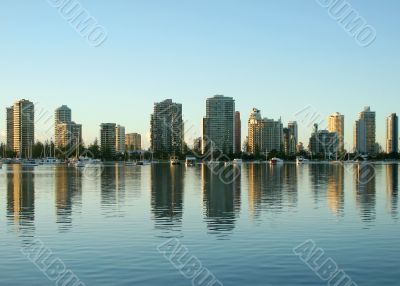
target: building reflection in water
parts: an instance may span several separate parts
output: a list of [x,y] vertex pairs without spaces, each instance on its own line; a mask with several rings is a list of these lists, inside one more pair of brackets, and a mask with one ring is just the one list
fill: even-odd
[[34,223],[35,217],[35,196],[34,173],[32,168],[25,168],[19,165],[9,165],[7,175],[7,210],[8,222],[14,226],[18,232],[20,232],[22,237],[33,237],[35,229]]
[[365,222],[375,221],[376,217],[376,173],[375,168],[372,164],[368,163],[360,163],[354,166],[354,181],[356,193],[356,204],[360,212],[361,219]]
[[283,180],[285,203],[289,208],[296,208],[298,204],[298,170],[296,165],[292,164],[287,164],[283,166]]
[[345,172],[343,164],[330,164],[328,172],[328,183],[327,200],[329,208],[335,215],[340,216],[344,216],[344,172]]
[[311,184],[311,190],[313,195],[314,201],[314,202],[317,206],[323,201],[325,201],[327,193],[328,187],[328,182],[327,177],[328,179],[330,165],[328,164],[310,164],[308,165],[309,169],[309,173]]
[[267,165],[261,165],[249,164],[247,172],[248,178],[248,190],[249,212],[251,217],[259,217],[261,212],[262,207],[262,203],[263,187],[265,185],[266,175],[266,171]]
[[56,216],[56,221],[59,225],[61,231],[65,231],[71,228],[72,218],[72,210],[73,206],[81,206],[82,198],[82,175],[81,171],[76,168],[67,168],[64,166],[55,166],[55,194]]
[[170,231],[180,230],[182,225],[183,208],[184,188],[185,169],[184,166],[171,166],[168,164],[155,164],[151,166],[151,174],[150,178],[151,182],[151,209],[156,228],[159,229]]
[[[216,234],[222,238],[224,237],[235,228],[235,223],[240,210],[241,200],[241,177],[240,170],[236,167],[231,166],[223,171],[222,175],[219,175],[215,168],[211,168],[205,165],[201,165],[201,180],[203,200],[203,206],[205,218],[210,233]],[[223,176],[232,172],[230,177]],[[222,168],[217,171],[223,170]]]
[[273,166],[262,164],[248,164],[248,195],[250,216],[258,218],[263,210],[266,211],[279,213],[286,207],[292,208],[297,206],[298,200],[298,186],[297,167],[293,164],[286,164],[282,166]]
[[125,202],[125,192],[126,186],[125,179],[125,166],[120,164],[116,164],[111,166],[105,166],[101,173],[101,205],[105,215],[111,217],[124,215],[120,213],[121,209],[120,206],[123,206]]
[[[142,186],[142,169],[141,167],[131,166],[126,166],[124,170],[124,183],[126,190],[126,199],[136,199],[141,197],[141,189],[145,187],[146,186]],[[147,171],[146,174],[147,176]]]
[[387,208],[391,214],[393,218],[397,218],[398,216],[398,173],[399,171],[398,164],[391,164],[386,166],[386,174],[387,196]]

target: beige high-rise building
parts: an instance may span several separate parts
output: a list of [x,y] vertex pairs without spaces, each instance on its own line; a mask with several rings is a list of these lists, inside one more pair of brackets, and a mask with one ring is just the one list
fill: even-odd
[[328,131],[337,133],[339,142],[338,143],[339,152],[344,152],[344,132],[345,128],[344,119],[344,115],[343,115],[338,112],[335,113],[329,116],[328,123]]
[[34,103],[24,99],[19,101],[15,102],[13,106],[7,109],[7,143],[16,154],[20,158],[32,158],[32,147],[35,142],[34,135]]
[[129,151],[139,151],[142,149],[141,144],[141,135],[137,133],[130,133],[125,135],[125,141],[126,149]]
[[376,149],[376,112],[371,111],[370,107],[365,107],[363,111],[359,113],[359,119],[356,121],[354,131],[354,139],[355,151],[362,154],[375,154],[377,150]]
[[122,154],[126,153],[125,152],[125,127],[118,125],[116,127],[116,152]]
[[[65,151],[71,152],[75,151],[76,147],[82,143],[82,125],[76,123],[72,121],[72,111],[67,105],[63,105],[55,110],[55,144],[56,148],[61,149],[69,148]],[[65,154],[68,156],[70,154]]]
[[272,119],[262,118],[260,110],[253,108],[249,118],[248,125],[248,142],[249,152],[253,154],[260,153],[265,153],[273,151],[281,151],[283,144],[283,125],[280,120],[276,121]]
[[248,151],[253,154],[258,153],[262,151],[263,141],[262,135],[263,123],[261,115],[261,111],[255,108],[253,108],[248,121]]
[[69,150],[65,150],[71,152],[75,151],[77,146],[82,144],[82,125],[78,124],[74,122],[61,122],[56,125],[56,137],[55,144],[57,148],[69,148]]

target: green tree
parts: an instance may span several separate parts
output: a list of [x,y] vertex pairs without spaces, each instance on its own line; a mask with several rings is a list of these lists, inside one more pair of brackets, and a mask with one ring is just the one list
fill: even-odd
[[89,145],[88,150],[92,155],[94,158],[98,159],[102,157],[102,156],[99,144],[98,145],[98,141],[96,138],[94,142],[92,143],[94,144]]

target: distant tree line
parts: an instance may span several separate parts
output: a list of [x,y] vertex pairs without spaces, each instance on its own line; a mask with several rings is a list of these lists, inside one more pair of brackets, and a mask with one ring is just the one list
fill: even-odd
[[[135,161],[142,160],[149,160],[153,158],[159,160],[168,160],[173,155],[182,160],[189,156],[204,160],[218,159],[223,160],[232,160],[236,158],[240,158],[246,161],[259,160],[269,160],[275,157],[288,161],[294,161],[299,156],[310,159],[317,160],[326,160],[326,154],[315,154],[311,156],[309,152],[303,151],[292,155],[288,155],[281,151],[273,150],[269,152],[267,157],[264,152],[257,151],[253,154],[246,152],[241,152],[233,154],[224,154],[219,151],[214,151],[213,154],[202,155],[201,149],[191,149],[185,144],[181,153],[170,154],[166,152],[161,152],[153,153],[149,150],[145,151],[138,151],[126,152],[122,154],[118,153],[114,155],[109,149],[102,150],[99,145],[97,138],[94,142],[86,147],[84,144],[80,144],[78,149],[76,145],[63,148],[56,148],[53,142],[44,142],[37,141],[32,147],[32,158],[37,159],[47,157],[55,157],[62,160],[79,156],[85,156],[106,161],[126,161],[131,160]],[[394,153],[388,154],[382,152],[368,157],[369,160],[400,160],[400,153]],[[0,157],[7,158],[15,158],[17,154],[13,151],[8,149],[4,143],[0,143]],[[361,160],[361,156],[356,153],[348,153],[344,152],[338,156],[338,160]],[[331,159],[336,159],[336,157],[331,156]]]

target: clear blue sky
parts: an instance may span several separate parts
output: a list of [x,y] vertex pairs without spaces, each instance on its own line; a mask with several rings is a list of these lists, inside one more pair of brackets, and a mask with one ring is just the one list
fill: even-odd
[[[0,11],[1,54],[0,83],[1,133],[4,141],[5,108],[21,97],[40,103],[40,108],[52,113],[56,107],[66,103],[73,109],[73,120],[83,124],[85,140],[91,141],[98,136],[100,122],[115,122],[125,126],[128,132],[141,132],[146,138],[153,103],[168,98],[183,104],[186,126],[195,125],[188,137],[200,133],[200,121],[205,112],[205,99],[215,94],[222,94],[236,98],[237,110],[242,112],[243,138],[247,132],[247,118],[252,107],[260,108],[264,117],[281,118],[285,123],[296,118],[295,113],[310,104],[324,117],[338,110],[346,116],[346,141],[352,143],[353,122],[365,105],[370,105],[377,113],[379,143],[384,144],[386,116],[392,112],[400,112],[399,48],[400,2],[396,0],[374,1],[358,0],[349,1],[353,6],[377,31],[377,39],[369,48],[362,48],[315,1],[221,0],[184,1],[170,0],[119,0],[114,1],[84,0],[79,1],[108,31],[109,38],[100,48],[91,47],[46,0],[2,0]],[[300,139],[307,143],[310,131],[306,125],[300,128]],[[46,128],[44,123],[37,126],[40,140]]]

